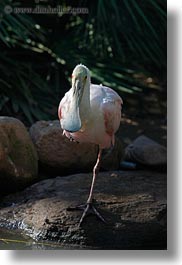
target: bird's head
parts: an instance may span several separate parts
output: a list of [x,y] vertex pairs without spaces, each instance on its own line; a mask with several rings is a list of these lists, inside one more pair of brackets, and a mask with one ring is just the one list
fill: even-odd
[[90,77],[89,69],[85,66],[81,64],[78,64],[74,69],[72,75],[72,85],[73,93],[75,93],[79,100],[78,100],[80,103],[83,93],[84,89],[86,85],[88,79],[89,81]]
[[62,124],[62,128],[70,132],[75,132],[80,130],[82,125],[81,123],[80,114],[80,106],[83,94],[85,89],[89,86],[90,80],[90,76],[89,69],[85,66],[81,64],[78,64],[74,69],[72,75],[72,88],[71,86],[72,93],[70,93],[70,99],[71,103],[70,106],[69,111],[64,122],[64,124]]

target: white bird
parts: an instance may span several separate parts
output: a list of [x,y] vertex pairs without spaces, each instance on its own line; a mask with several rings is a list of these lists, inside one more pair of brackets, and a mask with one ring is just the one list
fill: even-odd
[[111,88],[100,85],[91,84],[90,71],[86,66],[79,64],[74,69],[72,75],[72,86],[62,99],[59,105],[58,114],[63,132],[69,139],[78,142],[86,142],[95,144],[99,146],[97,161],[93,169],[93,177],[89,195],[86,204],[75,207],[75,209],[83,209],[83,213],[79,223],[80,226],[88,212],[90,211],[105,222],[104,218],[102,217],[93,204],[93,190],[96,177],[99,171],[102,153],[102,150],[114,146],[115,140],[115,133],[119,127],[121,119],[121,111],[123,102],[120,96],[114,91]]

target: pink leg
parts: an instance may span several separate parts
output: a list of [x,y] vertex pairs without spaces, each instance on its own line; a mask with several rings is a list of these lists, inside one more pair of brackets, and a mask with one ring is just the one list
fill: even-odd
[[86,207],[84,207],[84,210],[81,218],[79,222],[79,225],[81,225],[83,221],[86,216],[90,211],[99,218],[102,222],[106,223],[105,219],[100,214],[92,203],[93,199],[93,190],[96,177],[98,175],[101,161],[102,149],[99,149],[99,151],[96,164],[95,165],[93,171],[93,175],[92,182],[88,199],[87,200]]
[[87,203],[91,203],[92,202],[93,190],[96,177],[98,175],[100,166],[102,151],[102,149],[99,149],[99,151],[96,164],[95,165],[93,171],[93,175],[92,182],[89,195],[87,202]]
[[93,190],[96,177],[98,175],[101,161],[102,149],[99,149],[99,151],[96,163],[93,170],[93,176],[90,191],[86,204],[77,206],[75,207],[69,207],[68,210],[83,210],[83,213],[81,218],[79,222],[79,226],[81,225],[84,219],[88,214],[90,212],[95,215],[102,221],[105,223],[106,223],[105,219],[102,217],[93,204]]

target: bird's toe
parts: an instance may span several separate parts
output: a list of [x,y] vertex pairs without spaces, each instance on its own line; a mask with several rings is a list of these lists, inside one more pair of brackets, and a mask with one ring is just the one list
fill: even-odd
[[81,226],[81,225],[85,219],[88,215],[94,215],[100,220],[104,223],[107,224],[107,223],[103,216],[102,216],[94,205],[93,203],[88,203],[84,204],[81,204],[77,206],[72,207],[68,207],[67,210],[68,211],[81,211],[79,210],[83,211],[82,215],[79,222],[79,226]]

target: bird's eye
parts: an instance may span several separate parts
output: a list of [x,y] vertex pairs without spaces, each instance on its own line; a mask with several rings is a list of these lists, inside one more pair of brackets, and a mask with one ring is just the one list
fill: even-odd
[[87,76],[85,76],[84,78],[86,81],[87,77]]

